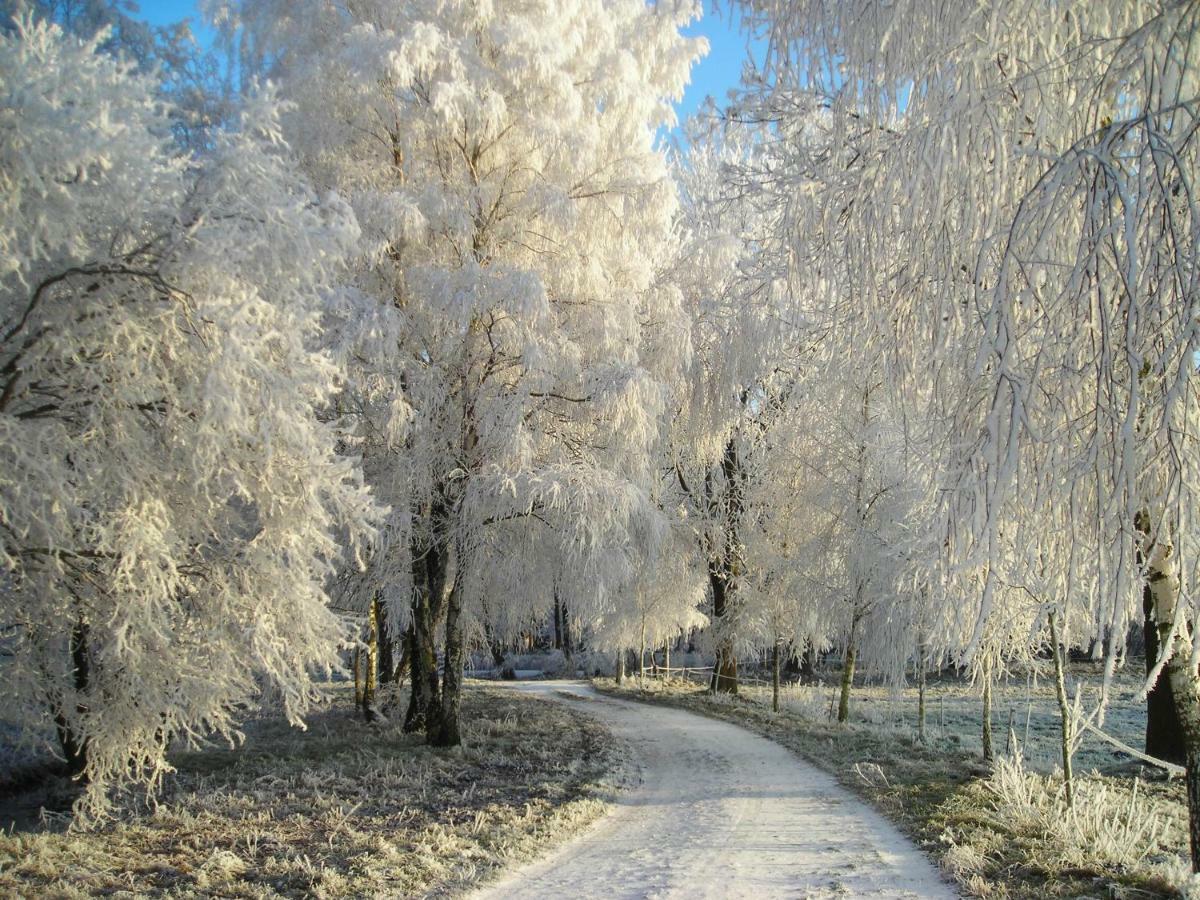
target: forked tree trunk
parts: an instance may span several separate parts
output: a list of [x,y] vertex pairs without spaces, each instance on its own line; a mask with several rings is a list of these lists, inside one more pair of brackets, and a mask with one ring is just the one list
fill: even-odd
[[446,617],[444,667],[440,703],[427,729],[427,743],[432,746],[451,747],[461,744],[459,721],[465,654],[465,632],[463,620],[462,575],[463,555],[460,547],[459,558],[459,574],[450,592]]
[[429,534],[426,540],[414,540],[413,554],[415,587],[412,612],[412,637],[410,649],[411,691],[409,705],[405,715],[404,730],[408,732],[426,731],[440,702],[437,667],[436,631],[442,612],[447,569],[444,507],[435,503],[429,511]]
[[[89,627],[81,618],[72,629],[69,646],[72,663],[72,678],[74,687],[76,712],[81,713],[86,710],[80,701],[86,694],[90,685],[91,671],[89,648]],[[60,706],[54,713],[57,734],[64,757],[67,773],[74,778],[81,778],[86,771],[88,746],[86,738],[80,736],[72,725],[65,709]],[[61,702],[65,707],[65,698]]]
[[1074,793],[1071,746],[1073,740],[1072,725],[1073,719],[1065,683],[1065,666],[1066,648],[1061,644],[1059,621],[1059,612],[1052,610],[1049,617],[1053,658],[1054,656],[1056,694],[1060,717],[1060,749],[1067,803],[1069,807],[1074,807]]

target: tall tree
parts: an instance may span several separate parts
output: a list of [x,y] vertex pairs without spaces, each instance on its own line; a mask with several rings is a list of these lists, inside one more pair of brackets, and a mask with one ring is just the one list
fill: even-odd
[[[658,513],[645,490],[654,473],[650,459],[665,416],[665,386],[686,347],[679,295],[655,281],[669,243],[676,195],[654,132],[673,118],[668,102],[679,95],[702,44],[682,37],[679,29],[697,13],[694,4],[516,2],[496,5],[463,2],[335,3],[242,3],[226,17],[241,41],[278,77],[296,108],[288,126],[313,178],[350,198],[365,232],[357,281],[373,319],[390,323],[371,343],[360,384],[384,385],[383,398],[412,412],[407,438],[378,457],[380,473],[404,476],[386,496],[404,533],[414,567],[436,567],[413,584],[414,688],[426,684],[426,729],[432,744],[458,744],[458,703],[470,614],[486,587],[490,602],[507,602],[484,561],[516,522],[565,544],[577,558],[596,552]],[[441,684],[434,690],[433,629],[444,608],[445,642]]]
[[[1143,620],[1143,587],[1148,586],[1160,655],[1147,680],[1170,679],[1187,749],[1193,865],[1200,870],[1200,684],[1192,598],[1200,533],[1194,523],[1198,466],[1196,257],[1200,215],[1196,205],[1198,76],[1194,51],[1200,8],[1192,2],[1070,2],[1048,11],[1044,4],[961,3],[942,8],[935,20],[918,2],[754,0],[751,20],[771,34],[773,59],[767,79],[775,110],[801,109],[828,128],[825,154],[811,154],[819,203],[799,205],[794,235],[798,249],[815,233],[844,268],[843,278],[811,281],[841,313],[840,348],[881,359],[907,419],[928,422],[939,437],[931,446],[942,494],[943,546],[958,572],[973,570],[980,580],[961,647],[962,658],[980,666],[990,625],[1004,605],[1006,585],[1023,583],[1034,568],[1018,549],[1052,544],[1047,566],[1060,603],[1092,606],[1074,640],[1099,639],[1110,674],[1129,626]],[[820,257],[800,252],[805,271],[816,276]],[[1062,526],[1051,542],[1044,526],[1054,520]]]
[[101,811],[109,786],[132,782],[154,785],[169,768],[164,755],[171,738],[193,741],[211,732],[236,740],[236,709],[273,684],[289,719],[297,723],[317,692],[312,673],[334,661],[343,627],[328,607],[324,584],[340,554],[340,541],[368,537],[375,513],[353,461],[334,452],[340,434],[321,418],[343,372],[315,343],[326,295],[336,290],[337,266],[360,236],[349,208],[335,198],[321,199],[295,171],[280,136],[279,105],[269,92],[248,98],[239,129],[220,133],[204,161],[190,161],[175,149],[170,118],[151,81],[99,49],[99,38],[81,41],[28,16],[0,38],[0,79],[5,85],[0,162],[0,471],[0,620],[7,644],[4,700],[34,736],[53,721],[69,763],[88,780],[85,808]]

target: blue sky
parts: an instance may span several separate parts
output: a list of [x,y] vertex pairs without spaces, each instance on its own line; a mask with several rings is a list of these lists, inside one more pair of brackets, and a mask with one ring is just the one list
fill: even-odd
[[[677,108],[681,122],[698,109],[707,95],[712,96],[723,106],[728,90],[736,85],[741,75],[742,63],[746,53],[746,40],[739,30],[736,18],[731,18],[730,4],[722,3],[723,11],[708,11],[701,20],[692,24],[685,32],[690,35],[705,35],[710,41],[710,53],[693,69],[692,80],[682,101]],[[158,24],[166,24],[190,17],[194,28],[200,24],[195,0],[139,0],[140,17]]]

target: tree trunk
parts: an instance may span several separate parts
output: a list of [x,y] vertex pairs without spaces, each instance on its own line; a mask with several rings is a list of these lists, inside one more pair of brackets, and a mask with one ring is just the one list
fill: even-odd
[[427,731],[427,744],[440,747],[452,747],[461,744],[459,722],[465,653],[465,641],[464,624],[462,620],[463,604],[461,586],[463,582],[463,555],[460,547],[459,558],[459,572],[450,593],[446,617],[445,655],[440,704],[436,709],[436,714]]
[[367,646],[365,657],[362,697],[360,705],[365,721],[370,722],[376,720],[376,689],[379,639],[378,600],[373,598],[369,611],[368,618]]
[[[1166,667],[1166,675],[1170,679],[1176,710],[1184,740],[1187,794],[1188,798],[1190,853],[1193,873],[1200,873],[1200,687],[1196,672],[1190,664],[1190,643],[1177,635],[1173,654]],[[1160,606],[1157,619],[1160,641],[1165,641],[1170,631],[1170,619],[1164,622],[1162,616],[1164,611]]]
[[395,678],[396,661],[395,656],[395,641],[390,629],[386,606],[377,595],[374,600],[377,629],[378,655],[378,684],[383,685],[390,684]]
[[[1147,694],[1147,714],[1145,740],[1145,753],[1160,759],[1182,765],[1186,762],[1183,732],[1176,708],[1170,678],[1160,676]],[[1147,676],[1151,673],[1158,661],[1160,646],[1158,631],[1154,618],[1154,604],[1151,589],[1148,583],[1143,589],[1145,664]]]
[[670,677],[670,668],[671,660],[670,656],[671,652],[671,641],[669,638],[664,645],[664,680],[669,679]]
[[[63,752],[67,773],[73,778],[79,778],[85,774],[87,763],[87,739],[80,736],[71,723],[64,708],[67,702],[64,697],[59,708],[55,710],[55,723],[60,745]],[[70,640],[70,650],[72,661],[72,674],[75,698],[76,712],[81,713],[87,709],[80,701],[86,694],[90,684],[90,656],[88,647],[89,629],[86,623],[80,618],[72,629]]]
[[1066,648],[1060,643],[1059,612],[1052,610],[1050,614],[1050,626],[1052,650],[1054,657],[1056,694],[1060,716],[1060,748],[1067,803],[1069,807],[1074,807],[1074,793],[1071,744],[1073,740],[1072,727],[1072,715],[1067,695],[1065,680],[1065,660]]
[[410,649],[411,688],[410,701],[405,717],[404,730],[408,732],[425,731],[439,704],[436,633],[444,602],[447,562],[444,543],[445,527],[444,507],[435,503],[427,512],[429,532],[423,540],[415,538],[413,551],[415,587],[412,614],[412,643]]
[[[723,509],[724,546],[716,553],[709,551],[708,572],[713,601],[713,627],[717,638],[716,657],[710,691],[714,693],[738,694],[738,680],[733,615],[737,580],[741,573],[741,550],[739,532],[742,509],[741,489],[742,469],[735,440],[731,437],[727,443],[721,465],[724,482],[724,504],[715,504]],[[706,488],[711,506],[715,502],[713,481],[709,477]]]
[[984,759],[990,762],[994,759],[994,753],[992,727],[992,673],[990,663],[984,665],[983,678],[982,745]]
[[851,642],[846,648],[843,663],[837,719],[839,723],[848,722],[850,694],[855,672],[857,649]]
[[807,641],[799,663],[799,678],[803,684],[810,685],[816,682],[816,653],[815,646],[811,641]]
[[412,624],[411,620],[402,633],[397,637],[395,645],[398,655],[393,673],[393,680],[398,683],[405,679],[409,674],[411,659]]
[[918,653],[917,668],[918,704],[918,741],[922,744],[926,743],[926,675],[927,663],[923,645]]
[[554,634],[554,649],[559,650],[563,649],[564,644],[563,639],[562,612],[562,607],[557,592],[555,592],[553,602]]
[[[717,648],[713,674],[709,692],[738,694],[737,662],[731,637],[727,635],[721,635]],[[726,623],[723,621],[728,614],[728,579],[720,567],[710,563],[709,574],[713,599],[714,623],[719,635]]]
[[855,673],[857,654],[857,630],[859,623],[859,618],[857,614],[852,619],[851,625],[843,660],[843,667],[840,690],[837,721],[841,723],[847,722],[849,717],[850,694]]
[[773,645],[772,662],[772,686],[773,690],[772,701],[772,706],[773,712],[779,712],[780,672],[780,641],[776,640]]
[[616,664],[616,681],[617,685],[621,685],[623,683],[625,674],[625,650],[618,650]]
[[436,623],[427,593],[419,589],[414,597],[411,657],[411,680],[410,701],[405,715],[404,730],[408,732],[425,731],[438,702],[437,658],[435,636]]
[[573,643],[571,630],[569,610],[565,602],[560,601],[562,613],[563,645],[563,650],[566,657],[570,658],[573,654],[575,648]]
[[736,656],[729,649],[721,649],[718,653],[714,669],[714,673],[710,687],[710,691],[714,693],[724,693],[738,695],[738,672]]
[[[1200,679],[1191,661],[1193,647],[1191,629],[1185,626],[1172,638],[1171,632],[1179,599],[1179,583],[1175,573],[1174,549],[1169,538],[1154,541],[1146,555],[1145,574],[1159,646],[1169,655],[1163,671],[1169,680],[1184,746],[1189,817],[1189,837],[1192,871],[1200,874]],[[1136,523],[1145,543],[1151,543],[1153,533],[1148,516],[1142,513]]]
[[646,642],[646,625],[645,618],[643,615],[641,631],[641,640],[638,661],[638,670],[639,686],[644,688],[645,666]]

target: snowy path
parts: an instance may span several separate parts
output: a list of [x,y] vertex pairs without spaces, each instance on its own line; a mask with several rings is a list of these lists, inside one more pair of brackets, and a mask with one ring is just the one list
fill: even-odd
[[633,747],[640,784],[615,799],[615,810],[599,823],[546,858],[516,870],[475,896],[479,898],[753,898],[914,898],[948,900],[957,896],[941,879],[933,866],[888,822],[825,775],[775,743],[737,726],[680,710],[616,700],[576,682],[535,682],[512,685],[511,689],[580,704]]

